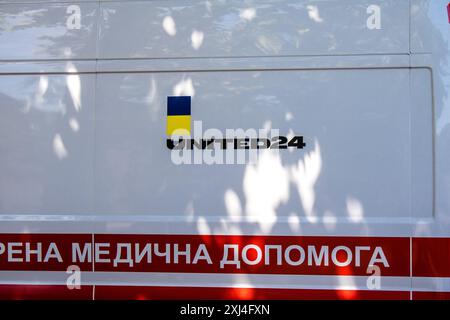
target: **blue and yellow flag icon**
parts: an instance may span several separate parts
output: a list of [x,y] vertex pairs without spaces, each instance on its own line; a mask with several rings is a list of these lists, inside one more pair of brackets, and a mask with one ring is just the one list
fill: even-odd
[[182,136],[190,135],[191,123],[191,96],[169,96],[167,100],[167,130],[166,132],[169,137],[174,134]]

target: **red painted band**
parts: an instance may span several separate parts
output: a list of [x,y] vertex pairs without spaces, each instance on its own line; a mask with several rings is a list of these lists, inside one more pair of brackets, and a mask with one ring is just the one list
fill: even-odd
[[406,291],[380,291],[358,290],[327,290],[305,289],[278,289],[256,288],[238,288],[196,287],[148,287],[96,286],[95,291],[95,299],[100,300],[104,299],[111,300],[117,299],[122,300],[191,300],[277,300],[355,300],[410,300],[410,293]]
[[412,275],[416,277],[450,277],[450,238],[412,238],[412,245],[413,258],[412,267]]
[[413,292],[413,300],[450,300],[450,292]]
[[92,300],[93,294],[93,286],[83,286],[79,289],[69,290],[67,286],[63,285],[0,285],[0,300]]
[[[394,237],[350,237],[294,236],[252,236],[206,235],[150,235],[98,234],[95,237],[95,246],[100,245],[102,250],[106,250],[94,264],[95,271],[116,272],[169,272],[192,273],[236,273],[269,274],[334,275],[367,275],[367,268],[376,247],[381,248],[390,266],[379,264],[382,276],[410,276],[410,238]],[[81,263],[72,259],[73,249],[71,245],[74,242],[79,243],[81,247],[92,242],[92,236],[87,234],[0,234],[0,244],[13,243],[15,261],[11,261],[6,253],[0,255],[0,270],[18,270],[65,271],[69,265],[76,264],[84,271],[93,270],[93,263],[85,261]],[[212,263],[208,263],[207,259],[200,260],[196,263],[188,262],[181,254],[178,262],[174,264],[172,251],[170,262],[166,263],[166,257],[153,256],[150,264],[145,257],[137,263],[135,249],[137,244],[141,252],[149,242],[152,246],[152,251],[157,243],[161,252],[165,252],[167,243],[173,249],[177,243],[180,251],[184,251],[189,244],[191,248],[191,259],[192,261],[200,244],[205,244],[210,256]],[[239,245],[239,256],[242,256],[242,248],[248,245],[256,245],[263,250],[264,258],[254,265],[242,263],[239,268],[234,264],[221,264],[225,252],[224,246],[228,244]],[[263,249],[267,246],[277,246],[286,250],[289,246],[302,247],[305,251],[304,261],[298,265],[279,260],[276,249],[269,250],[267,255]],[[43,261],[43,257],[38,261],[36,254],[31,254],[31,260],[27,259],[24,247],[25,242],[31,243],[30,248],[35,251],[38,242],[42,242],[43,256],[52,242],[56,243],[63,261],[59,262],[54,259],[48,262]],[[312,258],[308,257],[310,247],[314,248],[316,254],[320,254],[322,248],[327,247],[327,263],[324,259],[319,263],[312,262]],[[347,259],[348,255],[342,246],[351,250],[351,262],[347,265],[339,265],[334,262],[332,252],[337,248],[335,258],[341,262]],[[131,244],[131,256],[133,263],[124,263],[123,259],[127,257],[127,253],[122,244]],[[291,260],[299,261],[299,250],[292,250]],[[251,249],[248,253],[248,259],[255,259],[256,251]],[[229,249],[227,260],[234,260],[233,251]],[[366,248],[356,253],[357,247]],[[114,264],[118,257],[122,258],[119,263]],[[281,259],[286,260],[283,250]],[[123,251],[118,254],[118,248]],[[357,255],[360,259],[357,263]]]
[[95,296],[95,300],[336,300],[340,299],[351,300],[410,300],[410,293],[406,291],[332,290],[298,289],[276,289],[254,288],[180,287],[105,286],[95,286],[95,294],[91,286],[83,286],[79,289],[69,290],[66,286],[58,285],[0,285],[0,300],[92,300]]
[[[410,276],[409,238],[383,237],[305,237],[283,236],[229,236],[221,235],[217,236],[205,235],[146,235],[100,234],[95,236],[96,243],[109,243],[111,251],[103,257],[109,259],[108,263],[95,262],[95,271],[160,272],[215,273],[289,274],[324,275],[367,275],[366,268],[371,255],[365,251],[361,251],[361,262],[359,267],[353,265],[345,267],[339,267],[331,263],[327,267],[323,264],[308,266],[307,261],[298,266],[286,264],[278,265],[275,249],[270,251],[270,264],[266,265],[263,261],[255,265],[243,265],[239,270],[233,265],[226,265],[221,269],[219,263],[223,257],[223,245],[229,243],[239,244],[240,248],[249,244],[256,244],[261,247],[268,245],[278,245],[285,248],[291,245],[299,245],[306,249],[310,244],[320,250],[321,246],[329,246],[330,251],[338,245],[343,245],[353,248],[357,246],[379,246],[383,249],[390,266],[381,270],[382,276]],[[72,260],[72,243],[79,243],[81,247],[92,242],[92,235],[88,234],[0,234],[0,244],[14,243],[18,244],[17,249],[22,245],[20,252],[12,254],[13,258],[18,260],[9,261],[7,251],[0,254],[0,270],[17,271],[66,271],[67,267],[75,263],[83,271],[93,271],[93,263],[88,261],[82,262]],[[158,243],[162,252],[165,244],[179,244],[180,251],[184,250],[185,244],[191,244],[192,248],[202,243],[206,245],[214,263],[210,265],[203,260],[196,264],[184,262],[181,255],[179,264],[170,263],[166,265],[164,257],[154,257],[152,263],[147,263],[144,258],[140,263],[135,263],[131,266],[125,263],[119,263],[115,268],[113,261],[117,255],[117,243],[130,243],[134,246],[139,243],[141,251],[146,243]],[[412,276],[419,277],[450,277],[450,238],[412,238]],[[51,243],[56,243],[63,262],[59,262],[54,259],[43,261],[46,250]],[[36,254],[32,253],[28,263],[24,248],[25,243],[30,243],[30,250],[36,250],[37,243],[41,243],[43,248],[42,256],[39,262]],[[191,255],[195,254],[194,250]]]

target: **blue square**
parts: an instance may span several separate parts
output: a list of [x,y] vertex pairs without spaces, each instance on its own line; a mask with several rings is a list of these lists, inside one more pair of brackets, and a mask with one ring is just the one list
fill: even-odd
[[174,116],[191,115],[191,96],[169,96],[167,99],[167,115],[170,116]]

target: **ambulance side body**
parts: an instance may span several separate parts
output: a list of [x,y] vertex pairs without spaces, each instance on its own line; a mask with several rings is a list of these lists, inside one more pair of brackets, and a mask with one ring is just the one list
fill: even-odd
[[[450,299],[450,18],[447,0],[202,1],[198,0],[136,1],[0,1],[0,298],[59,298],[96,299],[119,298],[205,298],[270,299],[285,298],[394,299]],[[190,96],[192,130],[198,133],[213,129],[224,133],[231,129],[277,130],[282,137],[303,136],[306,147],[261,151],[255,164],[208,164],[206,159],[191,159],[198,164],[176,164],[166,142],[167,100],[168,96]]]

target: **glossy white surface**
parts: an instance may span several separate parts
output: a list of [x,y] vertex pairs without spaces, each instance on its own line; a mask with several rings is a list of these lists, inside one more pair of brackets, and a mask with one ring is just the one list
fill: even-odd
[[[139,74],[99,75],[98,82],[96,120],[96,190],[97,212],[114,214],[129,213],[165,216],[183,214],[196,217],[231,217],[254,220],[291,216],[296,217],[353,217],[356,221],[362,217],[409,217],[411,159],[409,121],[412,112],[409,106],[409,72],[405,69],[393,70],[344,70],[227,72],[187,73],[175,76],[171,74]],[[257,165],[175,165],[170,160],[170,153],[164,146],[166,97],[174,92],[180,84],[192,83],[192,120],[202,120],[204,129],[217,128],[223,131],[228,128],[262,128],[268,125],[286,135],[290,132],[305,136],[307,148],[293,151],[281,150],[279,155],[263,153]],[[426,124],[421,123],[421,133],[430,135]],[[237,201],[238,210],[232,210],[230,201]],[[420,163],[414,171],[420,171],[426,164]],[[304,176],[301,172],[304,167],[307,171]],[[425,75],[422,82],[430,81]]]
[[[194,215],[210,221],[210,229],[217,233],[230,231],[308,234],[348,234],[411,235],[411,227],[416,235],[450,235],[450,162],[448,126],[449,86],[449,27],[445,1],[414,0],[408,1],[266,1],[232,2],[196,1],[80,1],[76,3],[65,1],[0,1],[1,12],[6,17],[0,25],[0,65],[3,118],[2,151],[1,171],[3,175],[14,182],[13,188],[3,187],[0,204],[3,219],[23,221],[5,223],[19,230],[57,230],[59,226],[89,232],[95,229],[122,232],[153,232],[163,227],[166,232],[200,232],[203,220],[181,211],[193,193],[213,194],[214,202],[195,197]],[[193,109],[200,108],[203,118],[220,127],[233,123],[258,127],[268,118],[282,129],[295,129],[320,138],[326,146],[339,137],[329,132],[338,129],[338,121],[318,121],[319,108],[329,109],[335,99],[349,105],[341,120],[354,114],[346,129],[367,127],[367,133],[350,137],[352,143],[336,150],[330,147],[320,149],[325,157],[321,167],[331,169],[317,181],[314,217],[307,217],[294,183],[289,181],[289,200],[277,207],[276,214],[279,224],[274,229],[254,228],[254,223],[246,221],[246,196],[243,189],[244,168],[197,168],[193,171],[231,171],[213,183],[222,191],[216,194],[193,176],[186,181],[192,185],[179,203],[164,204],[160,193],[146,194],[155,187],[144,178],[168,179],[145,162],[150,159],[162,162],[164,150],[155,140],[164,125],[164,98],[183,77],[191,77],[196,94]],[[80,79],[82,112],[77,112],[79,131],[71,144],[71,114],[45,111],[23,113],[23,107],[36,100],[44,85],[38,79],[46,76],[48,83],[43,100],[51,110],[53,103],[63,104],[71,111],[75,96],[67,84],[68,73]],[[245,103],[250,115],[259,104],[267,111],[252,118],[226,116],[219,121],[212,115],[209,100],[214,96],[230,109]],[[229,180],[241,203],[243,223],[228,215],[224,198],[225,182]],[[67,17],[66,8],[73,4],[80,5],[82,22],[80,30],[63,30]],[[382,6],[381,30],[370,30],[366,28],[367,6],[374,3]],[[364,208],[362,218],[349,216],[345,198],[354,192]],[[243,88],[236,99],[221,90],[220,81],[234,81]],[[278,119],[276,107],[285,112],[298,107],[300,113],[290,125]],[[391,138],[380,153],[366,145],[363,140],[378,141],[374,134],[381,131],[381,138]],[[340,188],[333,183],[353,171],[361,171]],[[276,96],[282,103],[281,108],[268,98],[254,102],[257,94]],[[62,140],[68,155],[56,162],[58,146]],[[355,165],[355,150],[364,150],[367,157]],[[23,133],[11,135],[12,122],[24,127]],[[269,79],[268,74],[291,85],[283,88]],[[308,101],[308,106],[294,107],[294,102],[300,98]],[[290,165],[302,158],[289,153]],[[32,134],[31,124],[46,129]],[[262,75],[251,87],[250,75]],[[117,160],[119,170],[113,171],[112,158]],[[35,145],[48,153],[40,153],[28,145]],[[37,223],[37,219],[51,219],[53,223]],[[63,223],[60,219],[97,222],[77,222]],[[152,91],[159,100],[149,103]],[[62,186],[71,190],[71,196],[66,195]],[[378,125],[387,128],[386,132],[374,128]],[[116,127],[125,131],[119,138]],[[153,92],[152,78],[157,84]],[[348,83],[341,83],[350,74]],[[357,108],[364,102],[366,109]]]
[[[220,1],[182,0],[156,1],[42,1],[0,0],[0,232],[215,234],[421,236],[450,237],[450,28],[446,8],[449,0],[424,0]],[[307,149],[282,152],[280,158],[267,155],[258,166],[174,166],[164,145],[166,97],[178,86],[193,95],[193,120],[203,120],[205,128],[261,127],[268,124],[285,134],[291,130],[306,137]],[[90,284],[119,283],[230,285],[240,280],[228,275],[96,274],[86,276]],[[340,287],[343,277],[251,276],[247,278],[266,286]],[[448,278],[389,278],[381,281],[384,289],[450,291]],[[66,274],[48,273],[0,272],[1,283],[64,283]],[[369,30],[366,25],[368,5],[381,5],[381,29]],[[66,26],[70,5],[78,5],[81,13],[80,29],[68,30]],[[352,285],[364,287],[364,278],[350,277]]]
[[81,3],[77,4],[81,12],[81,24],[79,29],[67,29],[67,20],[71,16],[66,12],[72,3],[42,3],[36,2],[22,3],[18,2],[8,3],[0,2],[0,60],[25,60],[48,59],[95,59],[96,55],[98,3],[92,2]]
[[[242,2],[238,0],[224,1],[171,1],[115,2],[105,2],[101,4],[99,51],[99,58],[153,58],[272,56],[357,54],[408,53],[409,41],[409,2],[404,0],[372,1],[363,0],[327,1],[286,1],[270,0]],[[369,30],[366,25],[369,15],[366,9],[372,4],[379,4],[382,12],[382,27],[378,30]]]
[[414,234],[425,236],[450,236],[450,230],[450,119],[450,27],[447,9],[448,1],[441,0],[435,1],[425,1],[413,0],[412,5],[412,29],[416,38],[413,42],[417,51],[425,53],[411,55],[411,66],[426,66],[433,71],[434,133],[434,157],[435,203],[434,220],[418,224],[415,228]]
[[10,76],[0,75],[0,152],[1,156],[0,167],[0,210],[2,214],[48,214],[67,215],[91,212],[94,198],[93,181],[94,121],[95,77],[91,75],[18,75]]

